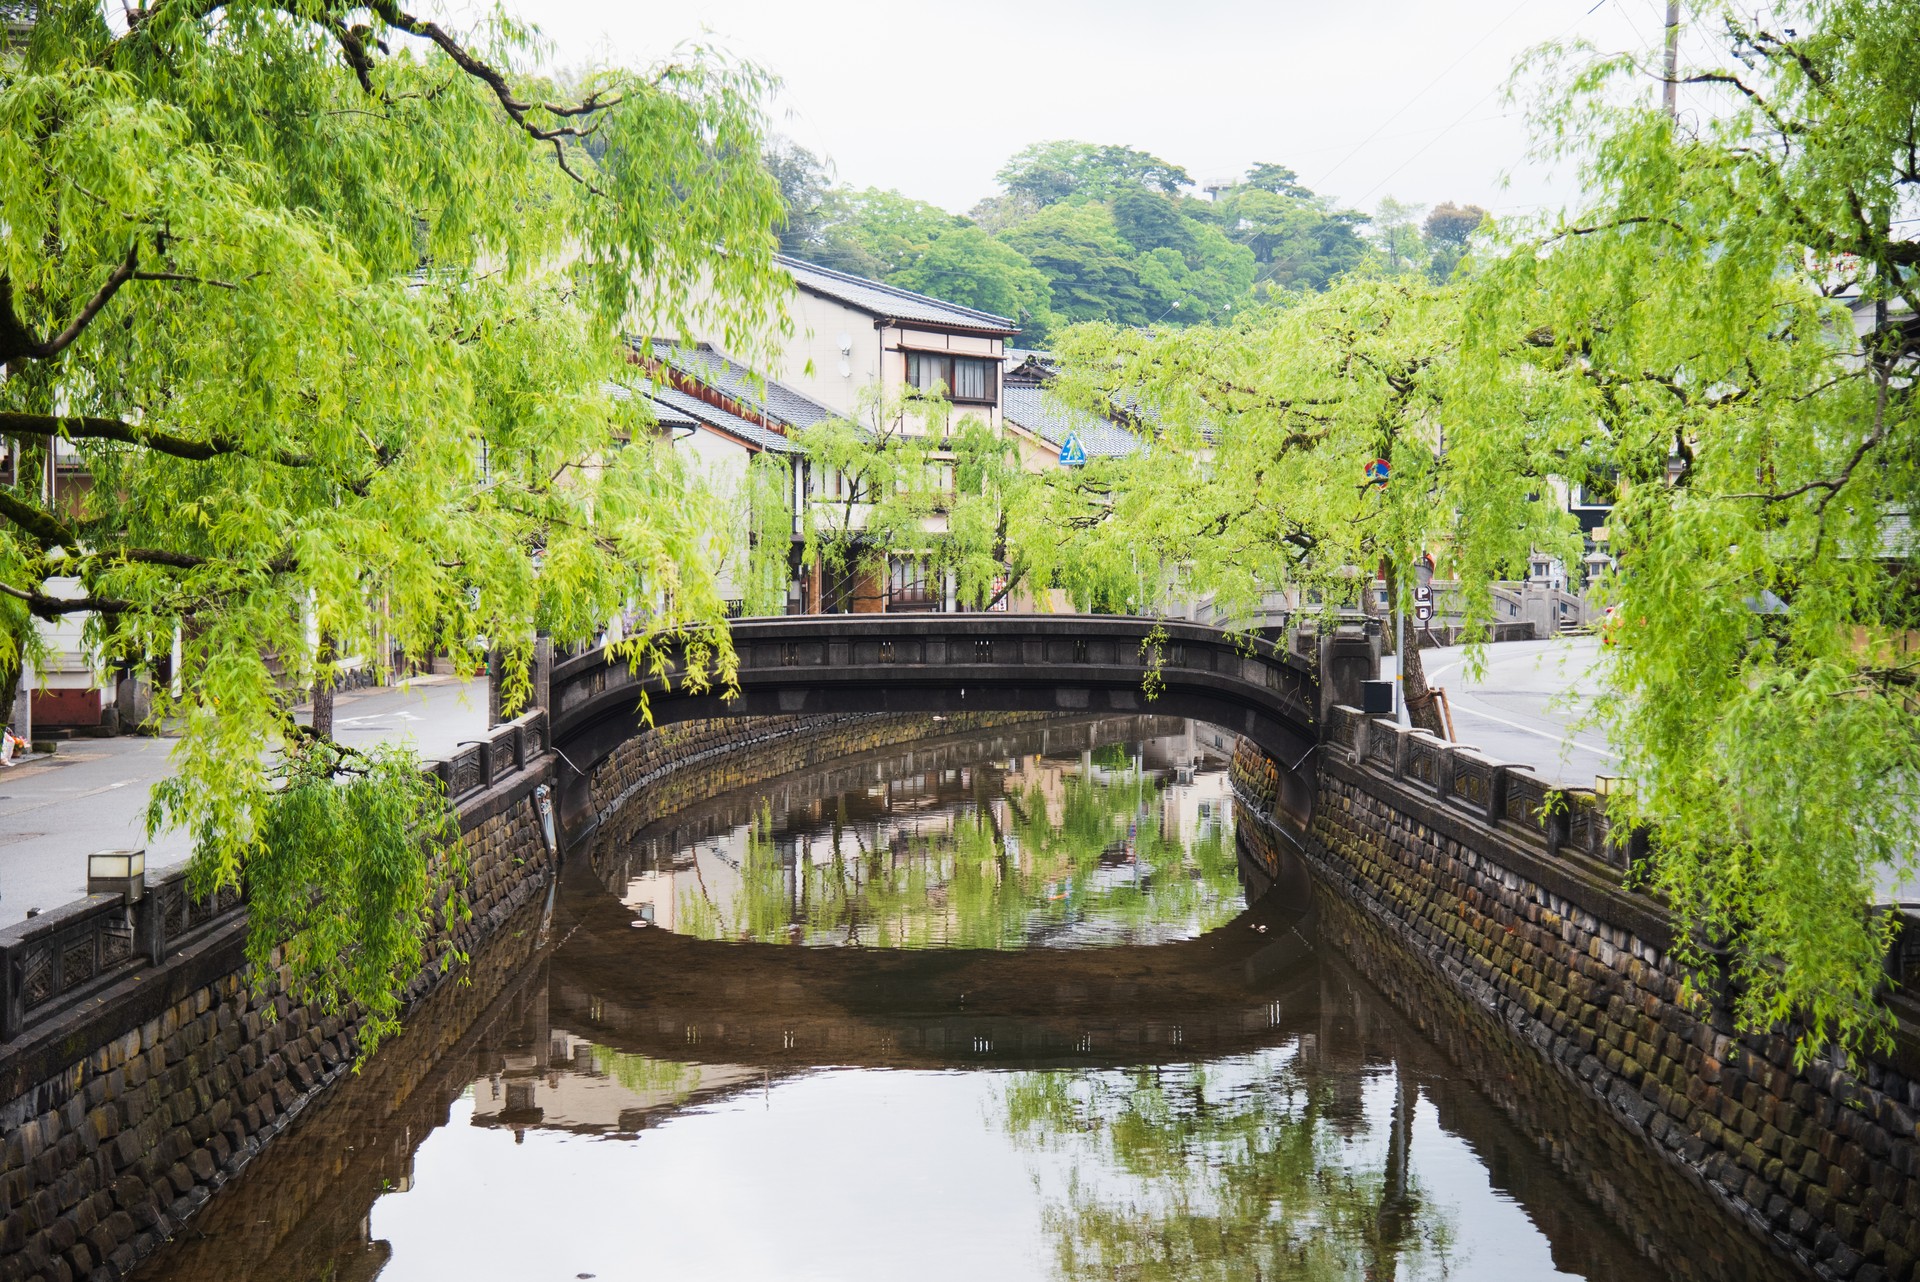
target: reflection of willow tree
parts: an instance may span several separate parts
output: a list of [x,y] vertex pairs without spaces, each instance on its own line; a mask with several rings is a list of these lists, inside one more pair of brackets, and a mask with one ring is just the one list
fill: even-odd
[[1446,1275],[1452,1230],[1444,1211],[1428,1200],[1408,1170],[1414,1096],[1398,1077],[1389,1115],[1372,1124],[1353,1108],[1350,1075],[1326,1073],[1296,1056],[1282,1065],[1271,1052],[1225,1063],[1095,1074],[1058,1071],[1014,1075],[1005,1089],[1006,1126],[1015,1139],[1037,1150],[1061,1154],[1071,1165],[1064,1196],[1047,1204],[1043,1219],[1056,1240],[1056,1272],[1065,1279],[1312,1279],[1384,1279]]
[[676,1103],[685,1102],[701,1084],[701,1075],[697,1066],[682,1062],[661,1060],[596,1045],[591,1052],[595,1072],[612,1080],[636,1095],[661,1097]]
[[683,889],[677,907],[678,929],[697,936],[770,942],[853,943],[886,947],[946,946],[991,949],[1019,949],[1093,921],[1127,941],[1142,940],[1150,931],[1196,933],[1220,924],[1237,910],[1238,881],[1232,841],[1221,830],[1206,831],[1190,846],[1160,826],[1159,782],[1136,773],[1111,783],[1067,778],[1054,807],[1036,782],[1024,795],[1007,798],[1005,826],[991,803],[977,797],[936,827],[849,826],[843,801],[823,859],[813,857],[804,845],[797,861],[781,849],[765,806],[752,825],[733,896],[713,896],[705,886]]

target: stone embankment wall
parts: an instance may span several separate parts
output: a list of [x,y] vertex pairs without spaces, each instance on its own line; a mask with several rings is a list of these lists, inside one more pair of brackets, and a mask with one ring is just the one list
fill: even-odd
[[[1622,1166],[1660,1164],[1753,1229],[1756,1238],[1818,1277],[1874,1282],[1914,1279],[1920,1252],[1920,1084],[1912,1076],[1916,1045],[1904,1025],[1898,1055],[1853,1071],[1823,1061],[1797,1071],[1788,1037],[1737,1034],[1723,1006],[1683,1000],[1669,922],[1657,903],[1623,889],[1620,862],[1600,820],[1576,797],[1571,818],[1541,815],[1540,791],[1470,753],[1340,707],[1328,727],[1311,827],[1301,844],[1264,816],[1272,804],[1271,762],[1243,743],[1233,771],[1261,862],[1303,857],[1330,891],[1323,897],[1353,945],[1348,953],[1383,990],[1403,998],[1408,975],[1423,972],[1454,997],[1448,1019],[1426,1030],[1478,1065],[1490,1047],[1519,1051],[1572,1085],[1630,1146],[1600,1135],[1585,1147],[1614,1152]],[[1686,1272],[1705,1277],[1745,1277],[1744,1266],[1696,1261]],[[1597,1169],[1586,1176],[1604,1207],[1613,1173]]]
[[[237,918],[194,944],[90,994],[0,1048],[0,1281],[123,1277],[171,1235],[290,1124],[318,1094],[349,1069],[358,1049],[354,1020],[295,1002],[277,982],[260,991],[244,961],[244,920]],[[460,804],[463,832],[470,854],[469,921],[435,941],[442,958],[454,946],[472,952],[541,891],[551,869],[531,794],[549,773],[551,758],[541,756]],[[443,964],[422,974],[407,993],[410,1011],[450,973]]]

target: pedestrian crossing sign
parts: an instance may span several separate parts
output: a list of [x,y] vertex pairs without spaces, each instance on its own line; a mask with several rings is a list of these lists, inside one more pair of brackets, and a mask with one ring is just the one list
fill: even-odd
[[1064,466],[1084,466],[1087,461],[1086,453],[1077,433],[1070,433],[1062,444],[1059,456],[1060,464]]

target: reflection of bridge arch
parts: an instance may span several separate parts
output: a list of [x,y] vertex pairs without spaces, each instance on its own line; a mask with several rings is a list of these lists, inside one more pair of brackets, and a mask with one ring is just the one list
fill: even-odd
[[1303,868],[1291,860],[1269,894],[1228,923],[1192,940],[1153,945],[1001,951],[954,949],[898,950],[717,942],[632,926],[631,912],[584,876],[568,886],[559,909],[561,943],[551,955],[551,1017],[596,1043],[656,1058],[794,1069],[825,1065],[945,1066],[1067,1063],[1094,1066],[1212,1057],[1269,1044],[1295,1005],[1289,990],[1319,982],[1311,944],[1312,890]]
[[[829,615],[741,621],[733,626],[740,694],[733,700],[663,685],[595,652],[556,663],[551,682],[552,735],[568,766],[562,789],[562,818],[571,836],[586,825],[587,781],[594,767],[644,727],[638,701],[644,692],[657,723],[728,716],[1039,711],[1081,715],[1151,713],[1203,720],[1246,737],[1299,778],[1281,791],[1304,826],[1312,794],[1310,753],[1315,744],[1316,693],[1311,665],[1263,640],[1231,637],[1220,630],[1193,624],[1106,616],[926,615]],[[1149,700],[1145,687],[1150,665],[1156,670],[1157,696]]]
[[1046,718],[988,730],[971,729],[907,745],[892,745],[842,757],[781,776],[741,785],[680,808],[667,817],[642,824],[621,824],[618,810],[592,834],[588,864],[608,891],[619,897],[638,860],[655,857],[754,822],[764,804],[780,816],[799,806],[867,786],[898,773],[933,773],[1034,754],[1087,751],[1113,741],[1170,737],[1185,731],[1186,721],[1178,718],[1145,715],[1116,717]]

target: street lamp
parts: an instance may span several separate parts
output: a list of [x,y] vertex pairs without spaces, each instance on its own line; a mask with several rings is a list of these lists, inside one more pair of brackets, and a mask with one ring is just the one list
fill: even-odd
[[144,849],[115,849],[92,852],[88,855],[87,894],[119,894],[129,904],[144,896]]

